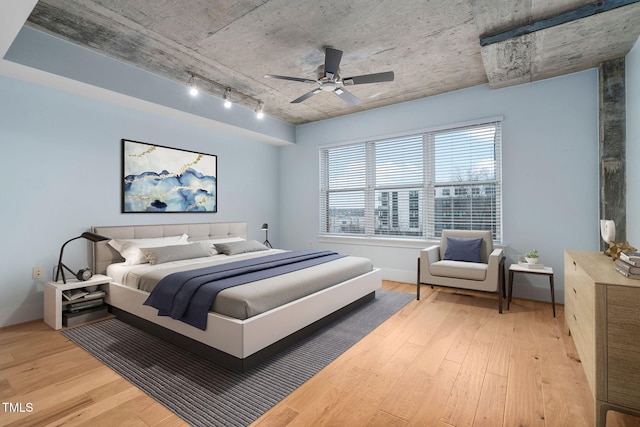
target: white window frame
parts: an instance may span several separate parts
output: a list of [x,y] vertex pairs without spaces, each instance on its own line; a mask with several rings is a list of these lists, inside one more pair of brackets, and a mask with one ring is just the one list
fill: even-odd
[[[320,238],[324,240],[336,238],[357,241],[376,239],[390,242],[394,240],[412,242],[430,240],[438,240],[442,227],[436,227],[434,213],[436,211],[435,188],[443,185],[436,183],[434,145],[435,135],[439,133],[455,132],[470,127],[496,126],[494,145],[495,176],[492,180],[456,182],[449,183],[452,189],[462,185],[488,185],[496,188],[493,232],[495,242],[500,243],[502,239],[502,133],[501,128],[502,116],[498,116],[474,121],[443,126],[406,133],[387,136],[373,140],[365,140],[319,147],[320,167]],[[422,136],[422,148],[423,176],[419,188],[414,184],[406,186],[401,185],[395,186],[375,187],[376,179],[375,150],[376,144],[385,143],[396,139]],[[376,232],[376,215],[380,212],[376,210],[376,192],[389,191],[389,204],[391,204],[391,191],[405,191],[409,193],[419,189],[421,227],[422,235],[382,235]],[[346,187],[337,190],[329,188],[329,170],[328,159],[330,150],[355,146],[364,147],[365,173],[365,182],[363,186]],[[346,191],[364,191],[364,216],[358,232],[331,232],[327,227],[329,215],[329,195]],[[450,190],[450,197],[455,196],[455,190]],[[392,222],[391,213],[387,221]],[[478,193],[479,189],[474,187],[474,192]],[[451,228],[458,228],[454,224]]]

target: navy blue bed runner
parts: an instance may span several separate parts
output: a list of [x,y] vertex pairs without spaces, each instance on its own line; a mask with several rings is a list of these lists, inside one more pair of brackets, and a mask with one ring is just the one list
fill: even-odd
[[218,293],[224,289],[284,274],[331,261],[345,256],[331,251],[319,251],[310,249],[287,252],[197,269],[170,274],[160,280],[144,304],[159,309],[158,316],[170,316],[203,330],[206,330],[207,315]]

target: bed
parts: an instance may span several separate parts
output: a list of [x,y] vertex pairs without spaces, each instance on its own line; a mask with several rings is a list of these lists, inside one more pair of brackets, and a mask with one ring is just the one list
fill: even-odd
[[[245,371],[351,310],[375,298],[375,291],[381,287],[381,272],[363,258],[347,256],[297,271],[221,291],[206,316],[206,327],[202,329],[167,316],[159,316],[156,308],[144,304],[150,294],[146,284],[139,289],[143,277],[157,278],[157,271],[147,265],[123,266],[124,257],[107,241],[93,243],[94,272],[114,278],[107,286],[106,300],[111,312],[124,321],[236,371]],[[213,242],[247,241],[247,225],[243,222],[212,223],[115,226],[93,226],[92,232],[119,241],[138,241],[186,235],[191,246],[198,242],[205,246]],[[230,260],[245,259],[262,256],[276,256],[284,250],[268,249],[259,253],[217,254],[207,259],[185,259],[156,264],[160,270],[166,270],[167,274],[185,268],[201,268],[200,263],[221,264]],[[252,295],[258,290],[281,286],[284,299],[270,295],[267,290],[261,290],[252,301],[243,301],[238,305],[229,305],[230,301]],[[312,282],[311,290],[305,288]]]

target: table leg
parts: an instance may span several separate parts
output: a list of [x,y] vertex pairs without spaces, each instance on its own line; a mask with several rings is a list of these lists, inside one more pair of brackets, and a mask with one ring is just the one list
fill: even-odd
[[554,319],[556,317],[555,302],[554,280],[554,276],[552,273],[549,277],[550,279],[551,299],[552,301],[553,315]]
[[510,303],[512,298],[513,280],[514,272],[510,270],[509,273],[509,283],[508,290],[507,305],[507,309],[509,309]]
[[507,296],[506,281],[506,275],[505,271],[506,267],[504,263],[504,257],[501,261],[500,266],[500,279],[502,290],[503,299],[506,300]]

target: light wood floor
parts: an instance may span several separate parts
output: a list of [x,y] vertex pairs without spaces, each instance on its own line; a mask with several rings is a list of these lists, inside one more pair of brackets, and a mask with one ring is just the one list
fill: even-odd
[[[563,335],[563,310],[558,306],[558,317],[553,319],[550,304],[514,299],[510,310],[498,315],[497,300],[481,293],[473,296],[423,286],[421,301],[413,301],[255,422],[254,427],[281,426],[509,426],[591,426],[594,422],[594,405],[572,338]],[[41,321],[0,329],[0,426],[76,425],[109,426],[184,426],[184,422]],[[640,419],[609,411],[608,426],[640,426]],[[415,294],[415,285],[385,281],[382,287]]]

